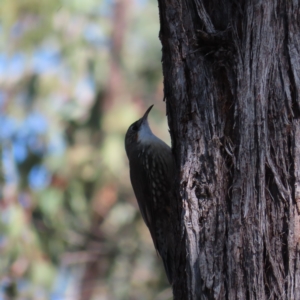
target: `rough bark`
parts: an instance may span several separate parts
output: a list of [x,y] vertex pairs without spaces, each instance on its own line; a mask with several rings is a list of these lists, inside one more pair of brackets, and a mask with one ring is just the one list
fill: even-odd
[[163,65],[165,96],[173,149],[178,169],[177,192],[182,218],[177,221],[181,231],[176,235],[178,240],[175,281],[173,285],[174,299],[296,299],[300,299],[300,218],[300,33],[300,5],[298,0],[245,0],[241,1],[227,0],[188,0],[184,1],[168,0],[158,0],[161,26],[160,37],[163,48]]

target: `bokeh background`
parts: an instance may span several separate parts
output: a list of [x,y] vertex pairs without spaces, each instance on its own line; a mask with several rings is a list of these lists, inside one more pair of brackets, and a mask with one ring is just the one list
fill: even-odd
[[157,2],[153,0],[2,0],[1,4],[0,21],[0,251],[0,299],[102,300],[143,299],[160,300],[171,299],[171,295],[161,263],[156,254],[148,231],[141,218],[128,176],[128,163],[124,148],[124,135],[130,124],[140,117],[151,104],[156,104],[149,117],[152,130],[169,144],[169,137],[163,99],[163,83],[161,67],[161,46],[158,38],[159,26]]

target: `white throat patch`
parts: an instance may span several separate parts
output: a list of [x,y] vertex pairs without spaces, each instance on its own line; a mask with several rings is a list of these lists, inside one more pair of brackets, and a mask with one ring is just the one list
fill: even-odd
[[138,133],[138,142],[140,142],[145,143],[150,142],[154,140],[158,140],[158,139],[152,132],[149,126],[148,121],[144,122],[143,122]]

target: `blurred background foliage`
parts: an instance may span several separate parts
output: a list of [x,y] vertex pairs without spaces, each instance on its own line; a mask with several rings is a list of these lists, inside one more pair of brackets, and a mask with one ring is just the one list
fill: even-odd
[[159,26],[157,2],[153,0],[25,0],[2,0],[1,5],[0,33],[0,149],[1,153],[0,178],[0,299],[51,299],[55,300],[124,299],[170,299],[171,295],[161,263],[156,254],[148,231],[141,218],[129,181],[127,158],[124,149],[124,135],[129,125],[141,116],[149,105],[156,104],[150,116],[150,122],[154,132],[169,143],[165,112],[161,68],[161,46],[158,38]]

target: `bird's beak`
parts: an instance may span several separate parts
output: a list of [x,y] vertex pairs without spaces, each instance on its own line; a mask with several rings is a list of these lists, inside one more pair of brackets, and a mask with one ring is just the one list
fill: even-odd
[[147,119],[149,113],[154,105],[151,105],[147,110],[144,115],[141,119],[143,123],[144,122],[148,120]]

